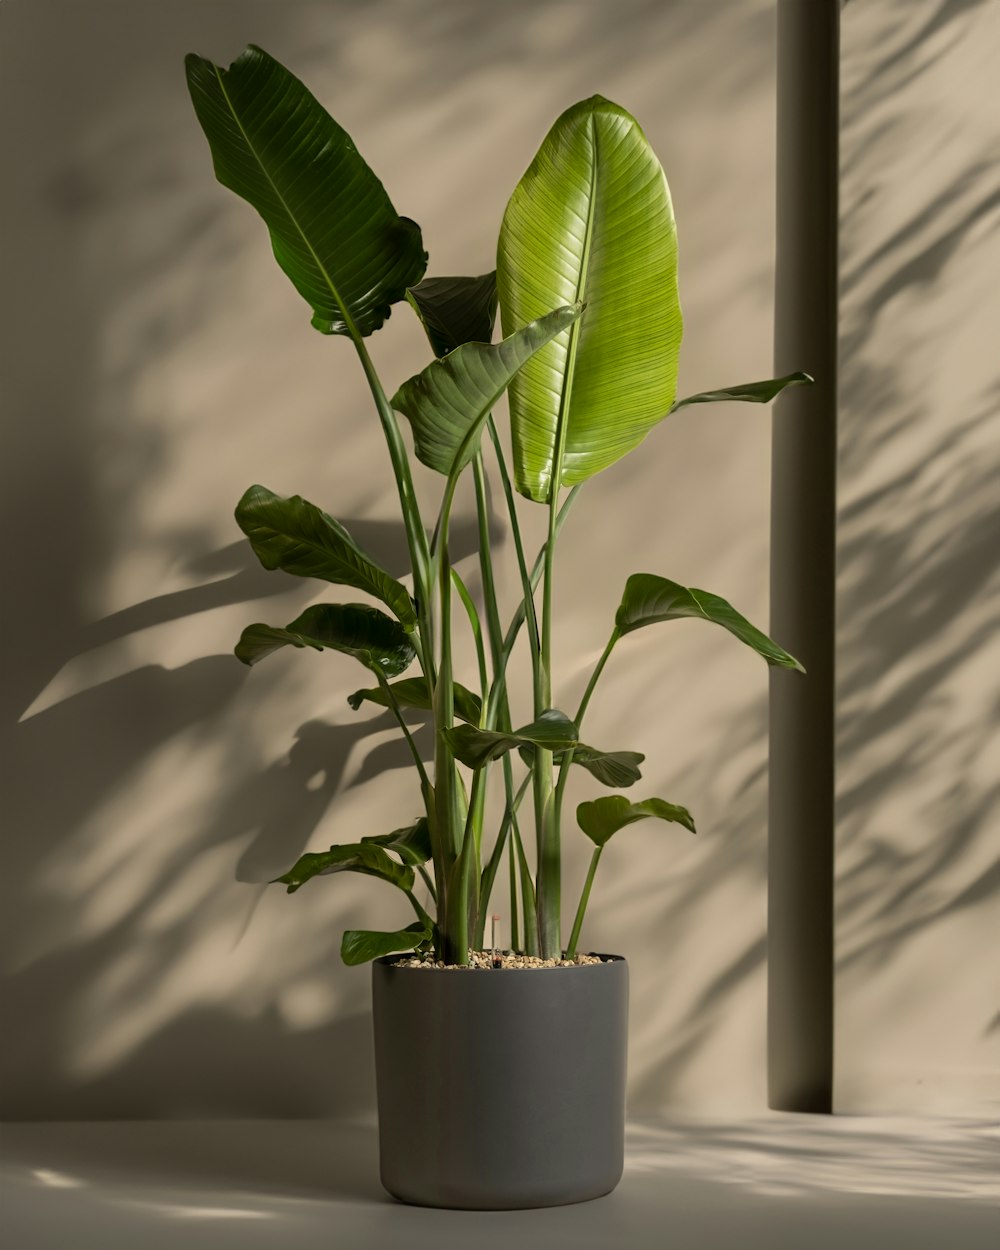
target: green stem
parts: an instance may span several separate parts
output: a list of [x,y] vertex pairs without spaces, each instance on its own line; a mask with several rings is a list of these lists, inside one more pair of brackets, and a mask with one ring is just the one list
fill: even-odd
[[477,608],[465,584],[455,568],[451,568],[452,580],[462,602],[469,620],[475,643],[479,673],[482,711],[480,720],[484,721],[486,711],[489,686],[489,680],[483,641],[482,627]]
[[395,416],[363,338],[355,332],[352,338],[368,382],[387,442],[401,506],[414,580],[414,588],[420,622],[421,663],[428,682],[433,685],[434,675],[430,606],[430,556],[427,537],[420,514],[405,446]]
[[477,949],[481,948],[485,924],[485,919],[493,887],[508,834],[530,782],[530,774],[524,780],[516,794],[508,800],[500,830],[489,861],[482,875],[480,887],[480,901],[481,905],[479,923],[476,931]]
[[[579,731],[593,693],[598,681],[617,642],[621,636],[616,625],[592,673],[573,722]],[[557,784],[555,790],[554,807],[557,824],[561,827],[561,821],[564,796],[569,777],[575,751],[571,747],[562,756]]]
[[437,903],[437,891],[434,883],[430,876],[427,872],[423,865],[417,865],[417,871],[423,880],[429,892],[431,898],[433,902]]
[[524,930],[522,948],[527,955],[537,955],[539,950],[536,914],[536,901],[534,887],[530,870],[525,853],[516,816],[512,823],[512,834],[519,861],[521,880],[522,909]]
[[507,846],[509,871],[509,919],[510,945],[512,953],[517,947],[517,934],[519,926],[516,853],[513,839],[509,838]]
[[406,894],[414,908],[419,919],[430,924],[432,923],[431,918],[416,898],[412,891],[406,890]]
[[577,909],[573,926],[565,956],[570,959],[576,955],[576,950],[595,874],[604,848],[600,846],[594,850],[588,872]]
[[378,683],[386,697],[388,706],[395,717],[404,735],[419,773],[424,793],[430,788],[430,781],[424,765],[412,735],[406,723],[400,706],[389,683],[381,671],[375,670]]

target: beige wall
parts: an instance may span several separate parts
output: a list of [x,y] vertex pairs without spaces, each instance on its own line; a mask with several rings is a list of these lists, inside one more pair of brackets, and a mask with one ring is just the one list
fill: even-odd
[[983,1110],[1000,1102],[1000,910],[1000,732],[998,695],[1000,594],[1000,373],[997,334],[1000,323],[1000,193],[996,176],[1000,154],[995,65],[1000,39],[1000,6],[987,0],[920,4],[852,1],[845,10],[843,30],[841,411],[839,589],[838,1104],[845,1109]]
[[[418,810],[406,757],[383,718],[345,706],[362,673],[338,657],[291,654],[248,674],[229,653],[245,622],[291,618],[315,588],[253,567],[230,517],[233,503],[252,480],[323,503],[376,555],[399,568],[401,544],[388,465],[350,346],[312,333],[305,308],[274,264],[258,219],[216,183],[184,89],[181,56],[193,49],[225,63],[252,39],[302,75],[356,139],[403,212],[421,221],[436,274],[488,269],[505,200],[551,121],[566,104],[599,90],[638,115],[669,172],[679,222],[687,334],[681,390],[768,376],[771,353],[774,16],[771,1],[463,4],[75,3],[13,1],[0,7],[0,83],[10,184],[3,372],[15,446],[4,467],[8,677],[2,688],[8,824],[3,890],[3,1113],[24,1116],[358,1113],[372,1108],[367,971],[339,965],[341,929],[395,924],[406,912],[389,890],[367,880],[323,880],[291,898],[262,884],[306,849],[394,827]],[[900,129],[929,144],[910,119],[868,134],[895,99],[862,36],[852,35],[846,76],[871,109],[847,101],[845,202],[868,206],[846,220],[844,627],[842,1094],[853,1106],[870,1104],[876,1074],[906,1054],[929,1080],[954,1069],[974,1084],[986,1063],[981,985],[986,931],[986,823],[994,781],[984,763],[988,708],[987,517],[986,326],[967,312],[986,269],[985,148],[957,149],[935,190],[926,171],[945,140],[891,168]],[[642,791],[689,804],[700,836],[637,826],[606,854],[589,914],[589,945],[628,953],[633,971],[631,1104],[743,1110],[764,1105],[765,667],[721,634],[692,623],[623,643],[590,714],[593,740],[648,753]],[[604,641],[626,573],[643,569],[711,588],[766,623],[769,422],[761,409],[697,409],[658,430],[642,450],[588,486],[564,540],[557,687],[572,706]],[[423,364],[426,348],[403,308],[373,345],[390,386]],[[954,32],[984,20],[984,7],[949,5],[936,38],[946,65]],[[847,21],[856,32],[880,24],[884,58],[899,5],[886,1]],[[569,834],[566,895],[575,898],[588,854]],[[938,266],[897,277],[927,243],[942,246]],[[920,1028],[950,1012],[956,1028],[925,1042]],[[946,1005],[919,972],[929,960],[950,991]],[[882,301],[879,347],[861,301]],[[418,489],[432,502],[439,484],[421,474]],[[976,124],[971,98],[953,127]],[[885,431],[864,415],[876,398]],[[466,510],[457,546],[470,551]],[[885,194],[861,200],[874,176]]]

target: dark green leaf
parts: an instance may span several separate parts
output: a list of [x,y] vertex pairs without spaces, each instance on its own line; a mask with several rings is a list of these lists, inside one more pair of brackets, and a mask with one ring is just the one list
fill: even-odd
[[558,118],[512,196],[503,219],[498,248],[498,289],[503,332],[508,335],[556,306],[583,301],[588,307],[577,325],[536,355],[514,379],[509,390],[516,489],[535,501],[547,502],[555,486],[581,483],[637,447],[674,402],[682,323],[677,291],[677,240],[670,195],[662,168],[637,122],[626,110],[598,95],[574,105]]
[[[400,707],[431,711],[432,707],[427,682],[423,676],[391,683],[390,688]],[[459,683],[454,683],[454,711],[457,718],[478,726],[481,714],[481,699]],[[367,701],[382,707],[389,707],[388,697],[380,687],[357,690],[348,697],[348,702],[354,710],[358,710],[362,703]]]
[[394,852],[407,864],[412,866],[421,865],[429,861],[433,855],[428,822],[425,817],[421,817],[413,825],[395,830],[387,834],[362,837],[362,844],[372,844]]
[[509,751],[524,746],[536,746],[553,752],[577,745],[578,728],[566,715],[557,709],[548,709],[534,722],[510,733],[494,732],[463,725],[441,731],[456,758],[471,768],[479,768]]
[[685,406],[702,403],[740,401],[764,404],[769,402],[786,388],[791,386],[811,383],[815,380],[808,374],[801,372],[796,372],[781,378],[762,381],[696,394],[676,402],[671,409],[673,413]]
[[186,58],[187,79],[196,114],[209,142],[218,180],[252,205],[266,222],[277,262],[313,309],[312,325],[325,333],[369,335],[384,323],[392,307],[423,274],[427,261],[418,225],[398,215],[382,185],[343,130],[296,77],[260,48],[250,45],[227,70],[193,54]]
[[407,291],[407,299],[421,320],[436,357],[445,356],[462,344],[470,342],[491,343],[497,306],[496,285],[496,271],[477,277],[450,277],[428,278]]
[[494,345],[472,342],[464,344],[406,381],[392,398],[392,406],[410,420],[413,429],[415,454],[424,465],[448,476],[456,475],[476,455],[484,422],[516,374],[532,356],[581,316],[582,304],[555,309]]
[[599,847],[605,845],[612,835],[625,826],[650,817],[680,824],[695,834],[694,821],[687,809],[657,798],[631,803],[623,796],[607,796],[592,801],[581,803],[577,809],[578,824],[585,834]]
[[616,616],[616,627],[622,635],[651,624],[685,618],[699,618],[718,624],[754,650],[771,665],[804,671],[801,664],[743,617],[724,599],[703,590],[685,587],[656,575],[634,574],[628,578],[622,601]]
[[603,785],[614,788],[626,788],[632,785],[642,777],[638,766],[645,760],[644,754],[628,751],[602,752],[581,744],[573,752],[573,763],[584,767]]
[[429,942],[432,936],[432,926],[426,922],[418,920],[402,930],[393,932],[350,930],[344,932],[341,947],[341,958],[346,965],[358,965],[392,953],[412,951]]
[[363,841],[358,843],[332,846],[328,851],[303,855],[290,870],[272,882],[285,884],[290,895],[315,876],[344,872],[355,872],[373,876],[392,884],[405,891],[412,890],[414,882],[413,868],[393,860],[382,847]]
[[246,627],[235,649],[236,658],[251,666],[275,651],[287,645],[335,650],[354,657],[371,670],[389,677],[397,676],[409,666],[415,655],[407,634],[400,625],[374,607],[360,604],[332,605],[320,604],[308,608],[285,628],[278,628],[259,623]]
[[408,630],[416,626],[416,617],[412,601],[404,586],[362,552],[342,525],[299,495],[284,498],[257,484],[247,490],[237,506],[235,516],[262,565],[268,570],[281,569],[296,576],[317,578],[361,590],[384,602]]

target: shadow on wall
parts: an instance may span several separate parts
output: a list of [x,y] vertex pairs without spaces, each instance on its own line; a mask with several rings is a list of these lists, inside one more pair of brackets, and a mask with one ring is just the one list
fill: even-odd
[[[716,86],[729,109],[759,82],[771,56],[768,6],[750,2],[709,18],[697,4],[636,3],[617,13],[564,3],[505,12],[484,37],[482,14],[450,2],[428,6],[423,30],[397,29],[395,3],[368,5],[372,49],[352,42],[356,63],[337,52],[348,18],[311,5],[245,4],[236,17],[193,3],[131,17],[67,4],[57,45],[24,5],[6,12],[4,91],[26,91],[23,67],[45,58],[76,105],[70,115],[53,99],[9,142],[23,178],[12,198],[24,241],[12,263],[19,315],[4,343],[18,411],[19,468],[0,496],[7,533],[32,533],[8,552],[10,678],[3,688],[2,756],[10,770],[3,918],[7,963],[0,1051],[14,1079],[0,1097],[6,1117],[352,1114],[372,1106],[367,972],[338,967],[337,947],[344,922],[386,924],[399,917],[372,882],[286,897],[259,887],[311,843],[355,838],[377,791],[412,805],[405,754],[384,716],[346,713],[342,697],[362,680],[322,693],[308,656],[276,657],[250,677],[226,650],[249,619],[292,619],[314,587],[261,571],[233,537],[227,507],[263,464],[291,491],[347,477],[372,433],[341,422],[332,464],[309,464],[309,439],[327,436],[331,395],[300,378],[328,376],[295,308],[283,304],[255,223],[226,210],[177,82],[181,54],[194,47],[222,60],[250,36],[322,83],[336,72],[358,118],[390,114],[405,99],[419,125],[470,141],[489,120],[479,86],[491,75],[551,76],[551,99],[567,99],[604,66],[632,65],[647,44],[676,59],[690,41],[730,38],[743,49]],[[987,391],[942,434],[938,407],[909,387],[900,355],[872,356],[867,335],[882,309],[951,276],[993,221],[985,151],[964,160],[947,197],[921,205],[893,233],[849,236],[846,280],[862,292],[845,330],[845,481],[870,463],[895,465],[893,474],[853,493],[842,519],[844,752],[864,764],[842,794],[846,849],[858,848],[841,881],[844,968],[881,966],[943,916],[971,910],[999,884],[977,865],[997,790],[972,767],[990,721],[941,715],[936,700],[960,665],[982,653],[997,607],[982,594],[996,518],[984,449]],[[676,780],[693,796],[726,787],[725,837],[695,849],[664,886],[627,857],[608,865],[593,907],[597,931],[645,917],[679,986],[688,960],[683,939],[716,907],[723,927],[732,883],[758,902],[728,944],[704,957],[668,1030],[649,1003],[637,1021],[632,1103],[651,1108],[680,1097],[690,1068],[762,984],[766,701],[759,695],[726,712],[724,744]],[[911,121],[891,115],[890,81],[913,92],[948,50],[973,36],[981,5],[943,4],[920,41],[910,23],[882,39],[845,114],[845,171],[850,180],[857,126],[871,126],[877,143],[915,142]],[[389,488],[378,477],[346,482],[335,512],[368,550],[398,572],[403,552]],[[906,778],[930,777],[933,837],[919,846],[876,833],[862,815]],[[276,342],[274,380],[240,381],[238,349]],[[389,101],[365,64],[381,37],[399,71]],[[426,213],[445,221],[460,180],[427,192]],[[294,410],[300,436],[278,441],[267,424]],[[337,377],[336,408],[365,400],[353,381]],[[875,707],[864,705],[892,665],[899,679]],[[471,552],[475,533],[462,516],[453,545]],[[445,94],[429,64],[457,67]],[[414,142],[402,121],[382,146]],[[949,792],[940,768],[964,758]],[[157,229],[138,230],[127,214],[149,214]],[[930,337],[905,347],[926,360]]]

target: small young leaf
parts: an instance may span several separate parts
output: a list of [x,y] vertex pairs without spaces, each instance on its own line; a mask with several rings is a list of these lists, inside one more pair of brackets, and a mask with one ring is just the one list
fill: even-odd
[[394,852],[400,857],[405,864],[414,866],[421,865],[429,861],[433,855],[428,822],[425,817],[421,817],[413,825],[395,830],[387,834],[367,836],[361,839],[362,844],[372,844]]
[[356,930],[344,931],[341,947],[341,959],[347,965],[358,965],[392,953],[411,951],[429,942],[432,936],[432,927],[428,922],[418,920],[404,929],[392,932]]
[[315,876],[344,872],[356,872],[377,877],[405,891],[413,890],[414,874],[412,867],[399,863],[390,857],[382,847],[363,841],[359,843],[330,846],[329,851],[304,854],[290,870],[271,882],[285,884],[290,895]]
[[409,419],[414,431],[414,448],[418,459],[428,467],[450,477],[460,472],[475,456],[486,419],[514,377],[532,356],[575,322],[583,310],[582,303],[560,307],[523,327],[496,345],[468,342],[406,381],[393,397],[391,406]]
[[616,615],[616,626],[621,636],[654,623],[686,618],[699,618],[720,625],[755,651],[771,665],[805,671],[798,661],[755,627],[725,600],[707,591],[684,587],[665,578],[649,574],[634,574],[628,578],[622,600]]
[[[404,679],[390,684],[390,689],[400,707],[426,711],[431,711],[431,701],[427,683],[424,677]],[[481,699],[459,683],[454,683],[454,710],[457,718],[478,726],[481,712]],[[347,698],[349,704],[355,711],[366,701],[387,708],[390,701],[381,687],[357,690]]]
[[467,766],[476,769],[512,750],[524,746],[535,746],[554,752],[577,746],[578,728],[566,715],[557,709],[548,709],[534,722],[510,733],[482,730],[467,724],[442,731],[456,758]]
[[491,343],[497,307],[496,270],[478,277],[449,277],[427,278],[407,291],[406,298],[421,320],[436,358],[442,358],[466,342]]
[[808,373],[798,372],[777,379],[772,379],[700,393],[685,398],[675,403],[671,409],[671,413],[689,405],[714,402],[727,402],[738,401],[764,404],[769,402],[789,386],[813,383],[814,379]]
[[650,817],[681,824],[693,833],[695,829],[694,820],[686,808],[655,798],[631,803],[623,796],[616,795],[582,803],[577,807],[577,821],[584,833],[599,847],[603,847],[614,833],[625,826]]
[[397,676],[409,666],[415,654],[405,629],[373,606],[358,604],[333,605],[320,604],[310,607],[283,629],[256,622],[245,629],[234,651],[238,659],[250,666],[285,646],[310,647],[318,650],[331,649],[354,657],[368,668],[387,677]]

